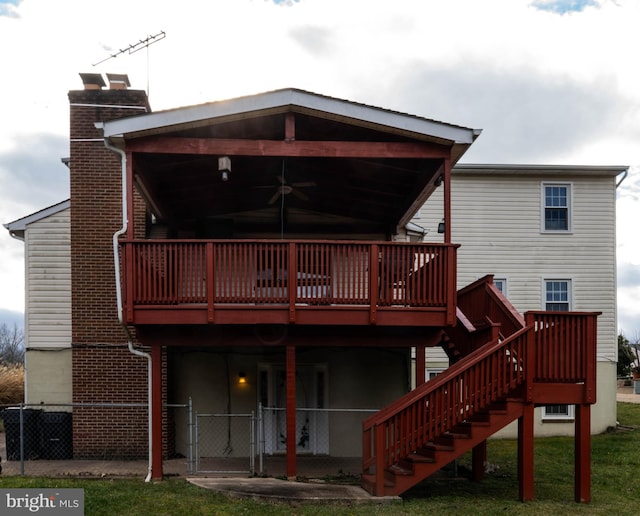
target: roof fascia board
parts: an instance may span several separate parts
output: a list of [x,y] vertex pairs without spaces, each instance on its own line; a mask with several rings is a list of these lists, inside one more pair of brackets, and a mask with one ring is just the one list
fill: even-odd
[[70,207],[70,200],[68,199],[57,204],[48,207],[14,221],[3,225],[9,232],[23,231],[26,230],[26,226],[30,224],[41,220],[45,218],[58,213]]
[[104,123],[104,137],[109,138],[133,133],[150,132],[159,128],[193,124],[208,119],[243,116],[253,112],[286,111],[292,107],[296,107],[314,112],[321,116],[323,112],[333,118],[356,121],[381,127],[386,127],[466,145],[472,144],[478,134],[476,130],[435,121],[411,115],[294,89],[285,89],[223,101],[214,102],[109,121]]
[[556,175],[560,174],[564,175],[587,176],[610,176],[614,177],[628,170],[629,166],[595,166],[589,165],[585,166],[577,165],[542,165],[502,164],[457,164],[452,168],[454,175]]

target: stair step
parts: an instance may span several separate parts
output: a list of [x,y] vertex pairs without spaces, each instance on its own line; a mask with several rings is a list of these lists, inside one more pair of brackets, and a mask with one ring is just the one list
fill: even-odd
[[[361,478],[362,482],[362,486],[365,490],[371,494],[374,494],[376,482],[376,477],[372,474],[363,474]],[[384,478],[384,488],[391,488],[395,485],[390,479]]]
[[407,457],[407,461],[414,463],[435,463],[435,458],[421,454],[421,453],[416,452],[411,454]]
[[445,432],[442,437],[446,438],[447,439],[470,439],[471,437],[471,433],[469,432],[464,432],[448,431],[450,432]]
[[456,438],[446,433],[440,436],[435,438],[433,442],[435,445],[446,448],[450,448],[452,451],[455,446],[454,442]]
[[393,464],[387,468],[387,471],[395,475],[402,476],[410,476],[414,473],[412,469],[406,468],[398,464]]
[[475,414],[470,418],[468,420],[471,424],[476,425],[489,425],[490,423],[490,414],[487,412],[480,412]]
[[[453,451],[454,447],[450,445],[436,443],[434,442],[435,443],[430,443],[426,444],[420,452],[421,453],[424,451],[429,452],[448,451],[446,452]],[[429,454],[426,455],[429,456]]]

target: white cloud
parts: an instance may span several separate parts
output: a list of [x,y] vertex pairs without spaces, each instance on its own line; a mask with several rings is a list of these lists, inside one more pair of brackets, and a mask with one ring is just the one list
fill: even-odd
[[[0,126],[0,222],[5,223],[65,198],[65,173],[59,160],[68,153],[68,90],[81,88],[78,72],[128,73],[134,88],[149,88],[152,107],[159,110],[284,87],[295,87],[485,130],[465,160],[502,162],[640,165],[640,67],[635,66],[640,5],[636,0],[549,2],[525,0],[460,0],[441,2],[418,0],[298,0],[220,0],[210,3],[197,0],[140,2],[113,0],[107,3],[82,0],[0,1],[0,44],[3,49],[3,94],[0,99],[3,122]],[[634,228],[640,201],[640,168],[633,168],[618,192],[618,251],[621,263],[637,264],[640,251]],[[0,231],[1,283],[12,285],[9,295],[0,293],[0,307],[22,310],[14,283],[24,266],[15,255],[21,244]],[[93,68],[93,64],[159,31],[166,31],[166,38],[135,54],[124,53]],[[628,315],[640,328],[640,315]],[[630,312],[621,304],[621,318]]]

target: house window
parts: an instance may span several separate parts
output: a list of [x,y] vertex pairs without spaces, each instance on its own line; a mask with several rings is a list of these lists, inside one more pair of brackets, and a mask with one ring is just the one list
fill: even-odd
[[545,293],[545,304],[544,309],[548,311],[570,311],[570,306],[571,293],[570,290],[571,284],[570,280],[562,279],[548,279],[544,281]]
[[553,405],[547,405],[543,407],[542,416],[543,420],[574,420],[574,405],[558,404]]
[[[569,311],[571,308],[570,302],[571,298],[571,281],[567,279],[548,279],[544,280],[545,298],[544,309],[548,311]],[[556,404],[544,406],[542,410],[542,419],[546,421],[570,420],[574,419],[574,405]]]
[[493,283],[500,292],[506,296],[507,294],[507,279],[505,278],[495,278],[494,276]]
[[426,376],[427,380],[431,380],[444,371],[444,369],[439,368],[435,369],[429,368],[426,371]]
[[543,230],[551,232],[560,231],[567,232],[571,230],[571,185],[567,184],[548,184],[543,184]]

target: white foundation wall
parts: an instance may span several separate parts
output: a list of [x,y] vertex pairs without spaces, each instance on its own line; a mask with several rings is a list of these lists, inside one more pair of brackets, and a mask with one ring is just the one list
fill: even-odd
[[27,348],[25,355],[25,402],[29,404],[70,404],[72,400],[72,352],[71,348],[55,350],[32,350]]
[[[260,371],[284,369],[285,357],[282,351],[272,353],[256,350],[243,350],[239,353],[225,353],[221,351],[200,349],[186,351],[175,349],[169,353],[169,403],[183,404],[191,397],[194,413],[200,414],[201,430],[201,454],[212,456],[223,456],[225,451],[231,449],[239,457],[248,449],[249,427],[226,418],[207,418],[201,414],[249,413],[257,411],[262,389],[274,387],[259,384],[261,380]],[[324,408],[340,410],[327,414],[327,441],[319,445],[320,453],[338,457],[359,457],[362,452],[362,420],[408,392],[410,377],[410,365],[409,350],[375,349],[315,349],[299,348],[296,357],[298,371],[314,368],[324,372]],[[179,409],[174,412],[173,423],[175,427],[176,451],[186,456],[188,440],[186,410]],[[298,406],[309,405],[317,407],[319,400],[298,382],[296,390]],[[238,382],[240,372],[246,375],[246,385]],[[315,417],[315,412],[309,412],[298,419]],[[274,453],[283,453],[274,444],[270,449]],[[270,382],[277,381],[273,374]]]

